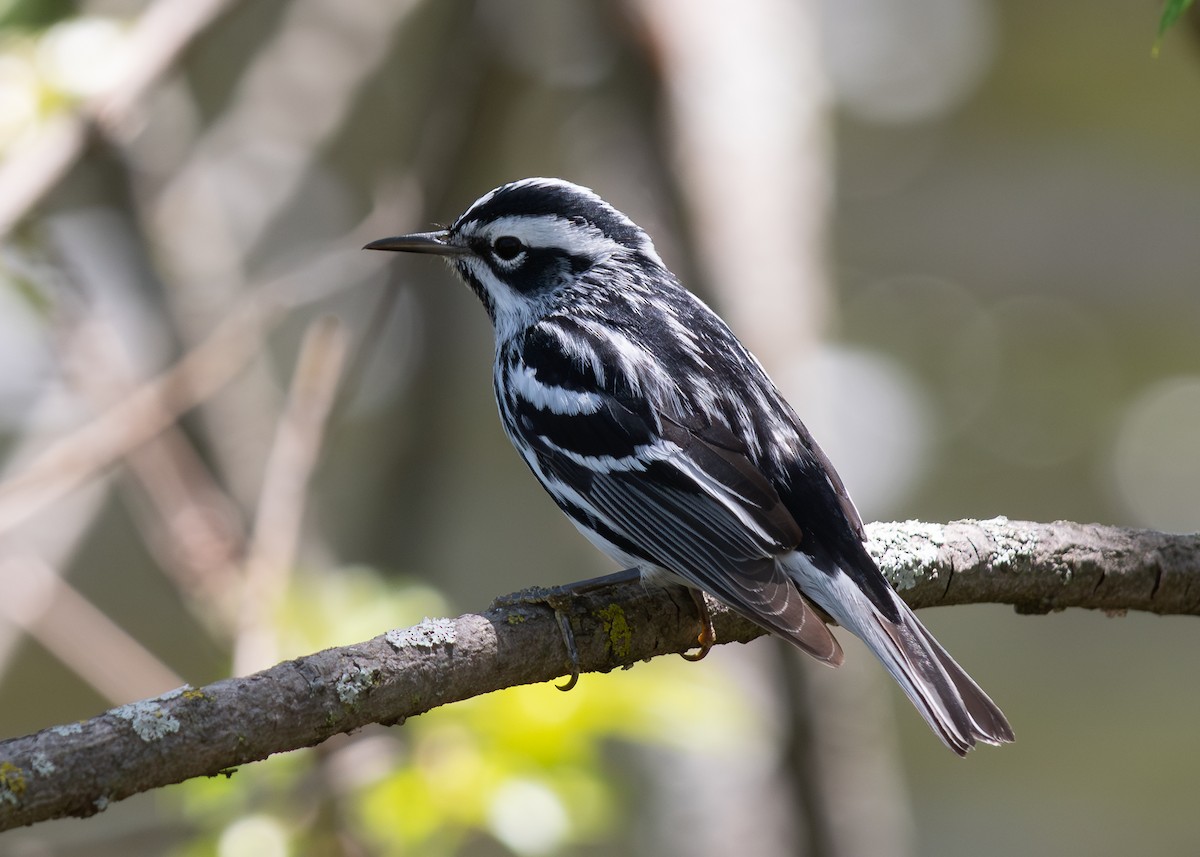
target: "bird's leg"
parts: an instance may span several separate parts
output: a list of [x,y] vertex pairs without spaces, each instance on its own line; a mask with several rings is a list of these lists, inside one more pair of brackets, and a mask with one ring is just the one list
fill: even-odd
[[563,608],[554,602],[553,598],[548,598],[545,603],[552,608],[562,636],[571,668],[571,674],[568,680],[562,685],[555,685],[560,691],[567,692],[574,688],[578,682],[580,675],[580,668],[578,651],[572,628],[567,614]]
[[716,641],[715,631],[713,627],[711,613],[706,602],[704,593],[698,589],[686,587],[696,606],[701,627],[701,631],[698,637],[698,649],[695,653],[687,652],[681,653],[681,657],[692,662],[701,661],[709,652]]
[[639,569],[631,568],[606,575],[553,587],[531,587],[512,594],[498,597],[493,601],[492,608],[504,607],[522,604],[544,604],[553,610],[563,639],[571,669],[571,676],[564,685],[555,685],[560,691],[569,691],[577,684],[580,674],[579,654],[567,612],[570,600],[577,596],[610,586],[638,581],[641,576]]

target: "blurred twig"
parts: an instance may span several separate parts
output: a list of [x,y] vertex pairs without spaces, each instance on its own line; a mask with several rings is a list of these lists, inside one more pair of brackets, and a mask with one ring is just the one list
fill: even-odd
[[0,533],[33,516],[136,447],[163,431],[185,412],[226,384],[261,346],[263,329],[280,309],[254,301],[233,312],[204,342],[173,366],[101,416],[51,444],[20,471],[0,485]]
[[[130,449],[124,460],[140,493],[133,493],[132,512],[150,549],[202,621],[226,641],[233,623],[228,598],[239,576],[238,568],[245,540],[234,503],[223,492],[191,442],[178,426],[170,423],[161,433]],[[104,412],[133,395],[137,383],[149,374],[148,369],[135,364],[137,350],[121,336],[112,318],[92,308],[75,323],[66,323],[60,336],[56,337],[59,361],[72,387],[78,390],[98,414]]]
[[113,87],[86,102],[74,113],[47,125],[38,138],[22,149],[23,153],[0,164],[0,236],[7,234],[58,182],[85,151],[91,128],[109,135],[121,127],[150,88],[170,70],[188,45],[233,4],[234,0],[155,0],[140,17],[132,30],[126,49],[126,72]]
[[[510,600],[484,613],[427,622],[361,643],[282,663],[260,673],[125,706],[74,726],[52,728],[0,743],[0,830],[62,816],[88,816],[129,795],[197,776],[212,775],[277,752],[309,746],[373,722],[395,724],[436,707],[506,687],[551,680],[567,672],[558,622],[544,604]],[[984,602],[1009,603],[1024,612],[1046,612],[1073,606],[1119,612],[1129,609],[1200,615],[1200,537],[1063,522],[1047,524],[998,520],[980,522],[879,524],[868,527],[876,556],[913,607]],[[694,646],[697,629],[690,597],[680,589],[648,589],[635,581],[564,599],[584,672],[607,671],[659,655],[682,652]],[[725,609],[714,609],[714,625],[720,642],[746,642],[764,632]],[[619,641],[612,634],[614,610],[624,618]]]
[[[178,146],[170,162],[149,146],[130,145],[125,149],[141,215],[162,273],[171,287],[164,292],[173,324],[184,343],[197,344],[247,289],[247,281],[276,244],[275,232],[306,231],[325,217],[296,211],[297,202],[308,198],[314,176],[328,176],[327,152],[337,147],[361,87],[391,56],[394,30],[421,6],[413,0],[387,3],[330,4],[324,0],[292,0],[279,6],[279,17],[248,56],[219,113],[204,121],[210,107],[201,107],[182,86],[174,91],[175,106],[193,125],[194,141]],[[224,487],[243,509],[252,509],[259,497],[265,463],[283,401],[268,354],[250,361],[237,380],[196,414],[209,457]],[[309,247],[303,239],[278,257],[287,260]],[[301,208],[342,208],[328,197],[322,204],[302,203]],[[320,74],[303,73],[308,66],[319,67]]]
[[0,588],[5,593],[0,602],[0,615],[23,630],[111,702],[116,703],[178,686],[182,681],[174,672],[66,582],[51,568],[34,555],[5,556],[0,562]]
[[[0,554],[7,556],[34,556],[51,568],[62,568],[71,560],[87,532],[105,504],[108,489],[101,479],[91,485],[94,490],[77,492],[70,500],[57,506],[52,521],[49,515],[36,519],[18,533],[0,533]],[[0,480],[14,470],[13,460],[21,460],[38,448],[38,428],[48,420],[47,415],[59,413],[66,407],[65,394],[58,385],[50,385],[30,407],[12,449],[8,449],[8,457],[0,466]],[[0,677],[4,676],[16,651],[21,632],[17,626],[0,621]],[[25,622],[37,621],[37,613],[25,613]]]
[[345,373],[345,379],[331,408],[331,417],[334,423],[355,400],[375,358],[401,293],[398,280],[393,272],[386,287],[380,294],[368,318],[368,323],[357,337],[359,345],[350,357],[350,362]]
[[310,327],[303,343],[287,404],[281,419],[267,464],[246,563],[241,602],[242,609],[233,660],[235,675],[264,667],[278,658],[273,618],[284,591],[299,541],[308,481],[317,461],[327,417],[333,403],[347,348],[345,330],[335,318],[321,318]]
[[[55,387],[42,405],[31,410],[30,429],[21,433],[22,441],[6,460],[0,482],[0,553],[7,557],[33,557],[47,569],[62,567],[101,504],[99,498],[89,501],[87,514],[75,515],[76,504],[64,507],[63,500],[103,475],[106,469],[124,455],[163,523],[161,532],[148,532],[150,547],[173,554],[192,583],[180,579],[194,596],[199,585],[207,597],[200,607],[211,622],[230,629],[236,624],[230,575],[220,573],[231,552],[241,553],[241,544],[214,544],[212,520],[198,521],[196,516],[211,513],[207,476],[198,477],[194,452],[172,428],[179,415],[221,388],[262,345],[263,338],[272,325],[298,306],[320,301],[379,270],[384,262],[357,248],[399,219],[385,196],[380,203],[353,232],[313,249],[313,255],[293,259],[290,269],[249,292],[209,337],[175,366],[123,397],[136,380],[132,377],[118,378],[120,390],[107,390],[107,397],[121,400],[96,419],[46,445],[38,436],[42,409],[60,413],[62,393]],[[92,375],[92,370],[114,372],[114,361],[90,351],[83,357],[77,349],[96,346],[73,337],[59,347],[65,363],[83,366],[85,387],[110,383]],[[16,639],[15,625],[0,623],[0,674],[5,669]],[[39,623],[38,612],[24,613],[23,624]],[[125,700],[142,693],[121,693]],[[143,445],[157,436],[159,443]],[[37,537],[50,527],[46,538]]]
[[93,421],[51,444],[0,485],[0,534],[35,515],[174,422],[179,416],[213,394],[238,373],[261,347],[266,331],[289,311],[299,305],[324,298],[361,278],[365,270],[379,268],[358,250],[360,228],[350,237],[336,241],[340,252],[318,247],[313,259],[297,260],[298,268],[255,291],[238,306],[234,307],[208,338],[171,367]]

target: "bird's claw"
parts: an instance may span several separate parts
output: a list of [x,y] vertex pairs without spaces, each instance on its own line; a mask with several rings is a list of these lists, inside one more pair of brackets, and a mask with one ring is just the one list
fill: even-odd
[[[571,670],[570,676],[564,684],[555,686],[564,692],[573,689],[578,682],[581,671],[578,649],[568,616],[567,607],[574,596],[619,584],[640,580],[640,571],[631,568],[614,573],[566,585],[550,587],[531,587],[508,595],[497,597],[492,604],[492,609],[510,607],[523,604],[544,604],[553,610],[565,647]],[[711,648],[711,641],[705,647],[702,640],[702,651],[697,660]],[[707,617],[707,609],[701,600],[702,616]],[[706,619],[707,626],[711,631],[711,622]]]
[[572,594],[572,588],[568,586],[546,587],[531,587],[511,594],[498,597],[492,603],[492,609],[510,607],[526,604],[541,604],[549,607],[554,613],[565,647],[570,668],[570,676],[564,684],[554,686],[558,689],[565,692],[574,688],[578,682],[581,671],[578,649],[566,609]]
[[548,599],[547,604],[553,609],[563,639],[571,669],[571,674],[568,680],[563,684],[554,686],[560,691],[567,692],[574,688],[578,682],[580,675],[580,667],[579,656],[573,632],[566,612],[552,601]]
[[681,657],[690,662],[696,662],[704,659],[711,650],[716,641],[715,631],[713,627],[711,614],[702,591],[688,587],[688,591],[697,608],[698,616],[701,626],[701,631],[698,637],[698,650],[694,652],[689,651],[681,653]]

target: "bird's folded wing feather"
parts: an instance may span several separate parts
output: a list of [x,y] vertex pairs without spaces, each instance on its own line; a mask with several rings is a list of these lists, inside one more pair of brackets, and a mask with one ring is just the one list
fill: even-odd
[[787,637],[818,658],[834,664],[842,662],[841,648],[811,605],[776,562],[776,557],[798,547],[804,535],[765,476],[753,465],[731,432],[718,426],[699,430],[665,419],[656,427],[645,400],[593,392],[595,408],[586,413],[559,413],[527,403],[519,408],[519,429],[531,446],[550,493],[573,495],[566,503],[639,547],[639,553],[772,631]]

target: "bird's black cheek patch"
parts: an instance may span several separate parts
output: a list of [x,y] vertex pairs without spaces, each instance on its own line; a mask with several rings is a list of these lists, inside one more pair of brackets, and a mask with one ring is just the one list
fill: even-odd
[[582,255],[568,255],[566,259],[571,275],[575,276],[579,276],[587,272],[596,263],[591,257]]
[[489,257],[488,262],[499,278],[520,294],[530,295],[552,288],[560,284],[569,266],[566,255],[561,251],[548,248],[529,248],[515,267],[503,267]]

